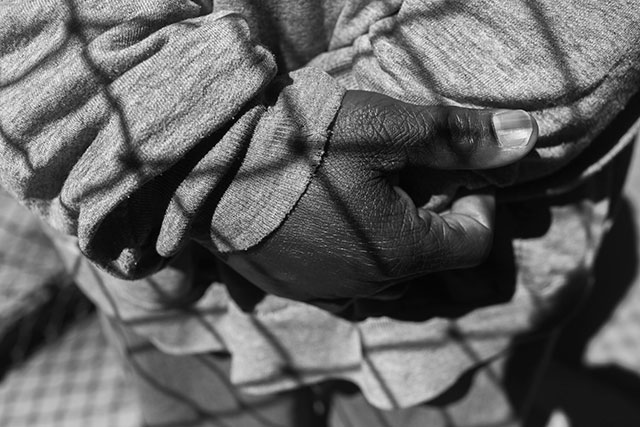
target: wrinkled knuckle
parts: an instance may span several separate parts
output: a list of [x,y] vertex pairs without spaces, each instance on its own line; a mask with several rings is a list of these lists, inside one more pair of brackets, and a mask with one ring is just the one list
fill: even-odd
[[341,124],[340,128],[343,133],[347,135],[358,136],[357,140],[362,140],[363,143],[369,144],[375,141],[386,140],[390,138],[390,134],[388,115],[384,110],[374,105],[365,104],[352,109]]
[[475,114],[468,110],[458,109],[452,109],[447,116],[447,124],[449,129],[451,149],[457,156],[463,159],[467,158],[474,154],[482,139],[482,127]]
[[368,123],[363,123],[364,126],[368,126],[372,140],[387,141],[391,141],[394,139],[394,135],[398,132],[398,125],[389,117],[389,113],[376,108],[371,110],[368,120]]
[[426,140],[428,135],[430,126],[426,117],[418,111],[407,110],[403,117],[402,124],[403,124],[402,128],[403,132],[401,135],[401,141],[406,144],[410,144],[416,141],[422,141]]

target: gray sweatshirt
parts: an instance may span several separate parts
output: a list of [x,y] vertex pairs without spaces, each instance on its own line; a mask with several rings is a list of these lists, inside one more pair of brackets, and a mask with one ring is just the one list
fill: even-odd
[[[458,320],[435,315],[418,323],[379,317],[353,322],[304,304],[269,295],[253,313],[242,312],[214,273],[215,253],[251,249],[279,226],[300,198],[322,157],[329,129],[345,89],[375,90],[411,102],[528,109],[540,123],[540,140],[535,152],[517,166],[484,173],[443,174],[424,184],[428,193],[449,198],[461,187],[499,186],[506,201],[563,193],[603,178],[598,175],[632,138],[633,133],[602,133],[636,93],[640,76],[640,3],[632,0],[610,4],[598,1],[366,1],[358,0],[296,1],[190,1],[0,0],[0,184],[56,230],[58,244],[80,285],[107,313],[128,319],[170,315],[172,323],[138,322],[139,331],[153,338],[159,347],[177,353],[226,349],[234,355],[233,381],[257,392],[273,391],[331,377],[347,378],[359,384],[370,401],[381,407],[410,405],[434,396],[467,369],[508,348],[514,337],[535,327],[561,306],[558,295],[567,295],[571,274],[588,270],[606,223],[609,196],[591,200],[586,192],[573,193],[570,206],[556,206],[547,199],[534,199],[551,212],[551,224],[541,235],[513,238],[517,281],[505,302],[475,309]],[[448,333],[453,324],[476,351],[472,358]],[[265,337],[264,327],[288,353],[281,355]],[[417,344],[411,351],[400,351],[399,337]],[[191,293],[204,276],[209,282],[191,297]],[[453,286],[464,297],[467,282]],[[490,337],[482,332],[498,329],[504,332]],[[285,372],[300,370],[294,381]],[[420,345],[437,339],[438,346]]]

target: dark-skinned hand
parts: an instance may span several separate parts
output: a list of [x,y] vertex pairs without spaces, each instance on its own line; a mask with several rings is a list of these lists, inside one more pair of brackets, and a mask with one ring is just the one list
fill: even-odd
[[247,251],[229,254],[224,260],[232,269],[266,292],[298,300],[321,304],[325,301],[344,301],[359,297],[371,297],[404,280],[438,271],[474,266],[482,261],[491,248],[493,233],[494,197],[490,194],[473,194],[458,198],[446,212],[439,214],[416,206],[410,197],[396,185],[398,174],[407,168],[452,169],[485,169],[508,165],[521,159],[532,149],[537,137],[537,125],[531,115],[519,110],[478,110],[444,106],[424,106],[408,104],[377,93],[348,90],[336,117],[323,160],[306,191],[282,225],[261,243]]

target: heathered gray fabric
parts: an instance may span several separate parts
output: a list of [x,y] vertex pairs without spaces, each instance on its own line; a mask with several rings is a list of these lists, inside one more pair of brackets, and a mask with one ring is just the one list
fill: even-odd
[[[121,277],[140,277],[157,270],[188,241],[196,237],[220,252],[250,248],[276,228],[300,197],[321,158],[328,130],[344,91],[334,80],[312,67],[290,74],[286,89],[276,90],[283,83],[272,82],[277,70],[273,56],[253,40],[242,16],[228,12],[199,16],[201,9],[189,1],[133,2],[49,0],[38,2],[3,2],[0,6],[2,20],[0,78],[2,154],[2,185],[61,232],[77,235],[82,251],[98,265]],[[210,232],[193,230],[193,222],[208,215]]]
[[440,103],[473,107],[518,108],[530,111],[539,123],[540,135],[535,151],[514,168],[476,174],[460,173],[454,180],[450,175],[426,189],[435,193],[452,194],[457,186],[476,187],[488,182],[501,186],[534,180],[562,168],[586,148],[593,139],[625,105],[638,88],[640,80],[640,3],[634,0],[619,1],[612,4],[595,0],[564,0],[507,1],[495,0],[435,1],[410,0],[398,1],[379,0],[370,2],[347,2],[353,8],[341,14],[330,45],[332,50],[317,57],[310,63],[326,70],[348,88],[378,91],[413,103],[426,104]]
[[[571,161],[624,106],[638,86],[640,3],[633,1],[487,1],[216,1],[211,15],[199,16],[204,9],[187,0],[129,1],[47,0],[0,3],[0,166],[2,185],[69,238],[55,237],[70,271],[76,271],[79,284],[106,313],[127,322],[165,351],[180,354],[226,349],[233,354],[231,380],[245,391],[267,393],[329,378],[345,378],[358,384],[369,401],[382,408],[411,406],[440,394],[466,370],[508,350],[515,337],[565,313],[585,290],[593,257],[607,223],[609,178],[615,168],[593,158],[603,175],[592,174],[578,194],[561,201],[537,200],[529,203],[538,208],[548,207],[551,226],[542,234],[513,240],[518,279],[513,297],[503,302],[474,310],[456,320],[437,316],[417,323],[381,317],[353,323],[313,307],[268,295],[253,313],[244,312],[212,276],[214,257],[197,257],[193,240],[216,250],[250,248],[278,226],[301,195],[321,155],[328,126],[345,87],[373,89],[411,101],[531,109],[540,122],[542,138],[534,154],[519,166],[485,174],[435,174],[434,183],[425,183],[425,191],[451,195],[450,187],[532,181],[534,193],[548,190],[536,185],[537,179],[556,170],[571,171]],[[86,260],[78,261],[78,245],[91,261],[121,276],[134,277],[155,271],[180,248],[171,265],[148,278],[127,282],[94,270]],[[183,306],[204,279],[212,283],[195,303]],[[476,283],[459,283],[461,298]],[[299,68],[297,72],[275,81],[275,75]],[[598,140],[615,147],[619,139]]]

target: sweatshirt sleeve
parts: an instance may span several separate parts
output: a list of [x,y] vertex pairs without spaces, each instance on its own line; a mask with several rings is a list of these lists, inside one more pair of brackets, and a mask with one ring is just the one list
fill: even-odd
[[478,108],[526,109],[534,115],[541,129],[535,150],[515,167],[480,173],[456,174],[467,185],[480,185],[487,181],[502,186],[533,182],[566,169],[570,163],[589,148],[596,137],[625,107],[640,87],[640,1],[628,0],[612,3],[595,0],[558,0],[516,1],[480,0],[441,2],[426,2],[419,0],[376,0],[346,7],[338,20],[329,51],[314,59],[311,63],[326,70],[348,88],[377,91],[413,103],[459,105]]
[[124,1],[72,0],[1,1],[0,5],[0,184],[58,231],[77,236],[82,252],[97,265],[122,278],[137,278],[158,270],[190,240],[196,240],[215,252],[245,250],[258,243],[281,223],[303,193],[322,156],[330,125],[344,92],[327,74],[310,67],[279,78],[273,56],[252,39],[245,21],[238,14],[205,15],[198,4],[187,0]]

